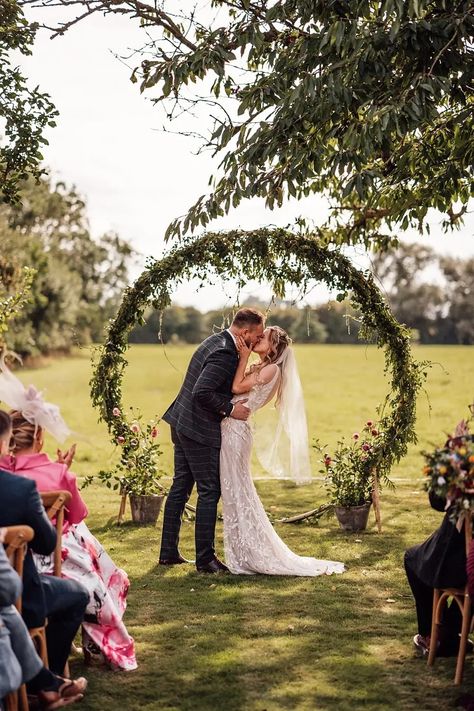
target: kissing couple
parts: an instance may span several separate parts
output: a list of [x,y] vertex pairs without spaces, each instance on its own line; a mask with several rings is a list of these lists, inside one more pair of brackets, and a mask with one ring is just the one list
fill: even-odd
[[[181,520],[185,506],[196,483],[197,490],[195,530],[196,568],[201,573],[218,573],[311,576],[345,572],[343,563],[298,556],[290,550],[277,534],[267,516],[252,480],[250,465],[253,437],[249,418],[276,398],[278,421],[260,455],[267,469],[301,482],[310,478],[307,426],[301,385],[290,338],[279,326],[264,327],[265,316],[254,309],[246,308],[237,311],[230,328],[212,335],[203,341],[192,356],[179,394],[162,418],[170,424],[174,451],[174,478],[166,501],[159,564],[164,565],[188,563],[180,554],[178,546]],[[218,502],[221,495],[223,507],[225,566],[215,555],[214,541]],[[259,361],[249,367],[248,362],[252,352],[258,355]],[[287,471],[281,471],[282,454],[286,451]]]

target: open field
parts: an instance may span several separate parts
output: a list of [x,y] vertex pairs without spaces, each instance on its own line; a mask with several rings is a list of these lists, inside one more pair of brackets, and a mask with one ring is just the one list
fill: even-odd
[[[426,387],[432,409],[430,416],[426,395],[419,397],[418,443],[393,473],[397,491],[384,493],[382,505],[385,532],[380,536],[374,532],[372,519],[368,532],[355,537],[339,532],[335,519],[324,519],[319,525],[277,526],[279,532],[296,552],[346,562],[348,569],[346,575],[321,579],[230,577],[211,579],[197,575],[192,567],[164,570],[156,566],[161,528],[112,525],[118,506],[117,495],[96,486],[84,492],[90,510],[89,525],[118,563],[128,570],[132,584],[126,621],[137,642],[139,669],[128,675],[89,669],[90,691],[82,706],[84,711],[156,709],[210,710],[337,709],[451,709],[460,692],[453,687],[454,660],[438,660],[434,672],[412,654],[411,638],[415,631],[414,610],[402,567],[403,550],[427,536],[440,523],[440,514],[430,510],[421,486],[419,449],[441,441],[466,412],[474,393],[474,349],[458,347],[416,347],[416,357],[434,362]],[[372,347],[325,346],[299,346],[297,354],[307,401],[310,434],[331,445],[343,433],[350,434],[362,426],[386,393],[382,354]],[[115,455],[102,425],[98,426],[88,399],[89,353],[85,350],[76,357],[60,360],[40,369],[22,373],[21,378],[46,390],[47,398],[59,403],[79,442],[75,470],[80,476],[106,466]],[[174,396],[192,350],[188,347],[135,346],[131,351],[125,386],[126,403],[140,406],[146,415],[161,414]],[[287,482],[258,481],[258,487],[266,507],[279,516],[306,510],[325,500],[319,479],[310,485],[298,488]],[[171,449],[166,425],[161,432],[164,470],[171,472]],[[183,524],[182,553],[192,556],[193,524]],[[463,690],[474,692],[474,670],[468,661]],[[84,672],[80,661],[73,663],[74,673]],[[222,550],[220,523],[216,548]]]

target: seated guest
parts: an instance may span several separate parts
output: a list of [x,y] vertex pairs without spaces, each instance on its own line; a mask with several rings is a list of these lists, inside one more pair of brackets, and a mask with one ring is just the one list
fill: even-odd
[[[404,559],[406,573],[415,601],[418,623],[418,633],[413,640],[415,649],[423,655],[427,655],[429,650],[432,620],[434,588],[463,588],[466,584],[466,559],[464,526],[460,531],[450,519],[450,510],[446,510],[446,500],[430,491],[429,496],[431,506],[438,511],[446,512],[441,527],[430,536],[426,541],[407,550]],[[457,654],[459,646],[459,638],[462,622],[462,617],[457,604],[444,607],[444,615],[440,629],[438,655],[453,656]],[[456,436],[468,433],[460,431],[461,422],[456,429]],[[468,651],[472,651],[473,645],[468,640]]]
[[[54,462],[42,451],[44,430],[47,426],[47,421],[41,422],[31,414],[31,402],[42,397],[30,386],[30,396],[26,413],[17,409],[10,412],[13,428],[10,456],[0,457],[0,468],[35,481],[39,490],[43,492],[60,489],[70,491],[72,499],[65,513],[65,523],[62,543],[63,553],[62,573],[64,577],[81,583],[89,591],[89,601],[83,626],[83,648],[86,661],[104,661],[114,668],[130,670],[137,668],[133,639],[128,633],[122,619],[125,611],[129,583],[127,574],[116,566],[101,545],[89,530],[83,519],[87,516],[87,509],[79,493],[75,476],[68,469],[74,455],[74,447],[64,455],[59,452],[61,462]],[[52,557],[36,555],[36,565],[42,573],[52,573]],[[18,380],[3,366],[3,372],[0,376],[0,396],[4,402],[8,402],[2,391],[2,378]],[[63,431],[67,428],[56,407],[47,405],[55,409],[55,421],[52,434],[57,430],[57,423],[61,421]]]
[[[46,632],[49,665],[52,672],[58,675],[62,674],[67,661],[72,643],[82,621],[89,598],[87,591],[77,582],[38,574],[31,551],[41,555],[50,555],[56,546],[56,532],[46,514],[34,481],[8,473],[0,469],[0,527],[18,525],[29,525],[33,530],[35,535],[28,548],[24,563],[23,580],[22,612],[24,621],[29,628],[43,626],[47,617],[48,621]],[[0,441],[1,451],[7,451],[12,434],[10,417],[4,411],[0,411]]]
[[[17,689],[23,683],[28,682],[28,690],[31,695],[37,696],[42,709],[54,709],[61,708],[81,700],[88,682],[83,678],[71,681],[54,674],[46,668],[37,653],[26,626],[14,605],[21,592],[21,580],[10,565],[2,545],[2,537],[3,529],[0,529],[0,629],[8,638],[8,644],[0,646],[2,657],[5,653],[8,657],[0,660],[0,699],[8,693]],[[18,670],[18,676],[15,683],[11,684],[5,673],[9,666]]]

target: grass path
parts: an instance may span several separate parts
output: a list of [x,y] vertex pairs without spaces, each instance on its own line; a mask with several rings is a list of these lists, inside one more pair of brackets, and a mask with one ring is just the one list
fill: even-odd
[[[339,532],[335,519],[325,518],[319,525],[277,526],[279,533],[296,552],[346,562],[349,571],[344,575],[312,579],[232,576],[216,579],[197,575],[190,566],[162,570],[156,566],[161,527],[136,527],[129,523],[118,529],[112,523],[118,507],[116,495],[96,486],[84,492],[90,509],[89,525],[118,563],[128,570],[132,584],[126,621],[137,642],[139,670],[123,674],[87,669],[91,689],[82,705],[83,711],[148,710],[161,709],[246,711],[384,709],[425,711],[452,708],[460,692],[453,687],[454,660],[440,660],[433,671],[411,653],[411,638],[415,631],[414,609],[402,567],[403,550],[427,536],[440,522],[440,515],[430,509],[421,488],[419,450],[431,442],[439,442],[465,411],[474,393],[474,350],[467,348],[417,348],[416,355],[442,364],[431,369],[427,389],[433,410],[430,417],[424,395],[420,398],[418,428],[419,442],[393,473],[399,481],[395,492],[384,492],[382,505],[385,532],[381,536],[374,532],[373,519],[367,532],[356,537]],[[381,353],[364,347],[302,346],[297,351],[306,397],[311,434],[333,444],[339,435],[359,429],[385,394]],[[114,453],[88,402],[89,359],[87,353],[21,376],[47,389],[47,397],[59,403],[77,435],[79,450],[75,469],[80,475],[108,464]],[[124,390],[147,414],[161,413],[176,391],[191,350],[187,348],[169,348],[168,361],[160,347],[133,347]],[[257,486],[266,506],[279,516],[298,512],[325,500],[321,482],[298,488],[287,482],[258,481]],[[183,524],[182,553],[193,555],[193,524]],[[164,468],[170,472],[171,450],[167,430],[163,428]],[[468,661],[463,689],[474,692],[474,670]],[[74,661],[74,673],[85,672],[80,661]],[[217,546],[222,551],[222,531],[219,523]]]

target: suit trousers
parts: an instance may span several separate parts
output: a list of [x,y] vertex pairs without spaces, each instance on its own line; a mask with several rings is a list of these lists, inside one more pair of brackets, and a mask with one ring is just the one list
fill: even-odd
[[[0,608],[0,617],[8,631],[10,636],[11,652],[17,659],[21,670],[22,677],[19,684],[27,682],[34,678],[43,669],[43,664],[36,651],[35,645],[30,637],[28,630],[21,616],[13,605]],[[0,669],[2,665],[0,659]]]
[[220,449],[197,442],[185,436],[172,427],[171,431],[174,448],[174,479],[167,497],[164,514],[160,559],[171,560],[178,556],[179,535],[183,511],[196,483],[198,497],[196,509],[195,532],[196,563],[197,567],[208,564],[215,556],[214,545],[215,528],[217,515],[217,506],[220,496]]
[[49,575],[40,575],[45,601],[45,614],[48,620],[46,631],[49,667],[54,674],[62,675],[68,658],[73,640],[83,620],[86,607],[89,602],[89,593],[84,587],[75,581],[62,579]]
[[[434,589],[423,582],[412,568],[409,561],[405,555],[405,567],[407,578],[413,594],[415,601],[418,625],[418,633],[423,636],[429,636],[431,632],[433,605],[433,597]],[[458,636],[461,630],[462,618],[457,604],[453,604],[445,608],[440,633],[440,641],[443,645],[446,651],[456,651],[459,641]]]

